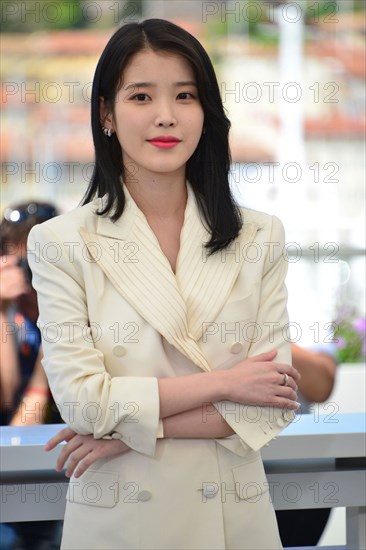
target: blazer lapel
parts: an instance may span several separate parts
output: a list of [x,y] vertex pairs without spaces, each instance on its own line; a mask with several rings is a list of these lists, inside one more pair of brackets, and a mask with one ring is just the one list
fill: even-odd
[[177,270],[175,275],[144,215],[135,203],[125,187],[126,205],[122,216],[115,223],[106,217],[98,217],[96,234],[81,227],[80,233],[92,258],[96,261],[117,290],[136,310],[139,314],[171,344],[204,371],[210,371],[211,368],[198,343],[202,335],[203,323],[213,321],[227,300],[243,263],[242,247],[252,240],[258,228],[252,223],[245,225],[239,239],[226,251],[208,257],[204,245],[210,237],[202,222],[193,191],[188,184],[188,198],[177,264]]
[[189,358],[200,368],[205,371],[212,370],[197,343],[190,333],[188,329],[186,304],[178,288],[176,278],[166,257],[162,252],[158,242],[145,217],[134,202],[125,187],[126,199],[126,207],[122,216],[114,223],[105,217],[98,217],[97,233],[92,233],[82,228],[80,232],[90,254],[103,270],[114,286],[121,294],[149,324],[155,328],[169,343]]

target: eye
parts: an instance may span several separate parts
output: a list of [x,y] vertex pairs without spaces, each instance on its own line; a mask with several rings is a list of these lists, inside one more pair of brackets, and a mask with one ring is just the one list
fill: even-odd
[[182,100],[195,99],[195,97],[192,93],[188,92],[182,92],[178,94],[177,98]]
[[146,102],[149,98],[150,97],[146,94],[142,93],[138,93],[131,97],[130,99],[135,101],[138,102]]

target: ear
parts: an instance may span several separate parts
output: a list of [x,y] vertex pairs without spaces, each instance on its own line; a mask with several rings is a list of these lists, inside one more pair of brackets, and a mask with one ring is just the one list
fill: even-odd
[[113,124],[113,116],[111,110],[107,106],[104,97],[100,97],[99,100],[99,108],[100,120],[102,127],[109,129],[113,131],[114,131]]

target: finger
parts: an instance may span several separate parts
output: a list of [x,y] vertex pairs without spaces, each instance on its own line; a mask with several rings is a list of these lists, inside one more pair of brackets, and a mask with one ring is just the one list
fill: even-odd
[[118,441],[114,442],[108,441],[107,445],[103,445],[102,441],[98,441],[91,439],[89,445],[86,443],[71,455],[66,474],[66,475],[74,473],[74,477],[79,477],[95,462],[100,459],[106,457],[110,457],[120,453],[118,447],[115,443],[119,443]]
[[70,428],[66,427],[61,430],[46,443],[47,448],[48,447],[52,446],[52,448],[56,446],[59,443],[63,441],[68,441],[73,438],[76,434],[76,432]]
[[82,469],[84,463],[86,466],[84,472],[96,459],[92,460],[89,462],[87,458],[89,455],[93,454],[93,449],[92,445],[87,445],[85,442],[82,446],[71,454],[68,461],[67,468],[65,473],[66,477],[70,477],[74,474],[75,476],[75,469],[79,470],[79,465]]
[[61,430],[54,436],[49,440],[47,442],[45,445],[44,450],[48,451],[53,449],[54,448],[60,443],[64,441],[68,441],[73,438],[76,434],[71,428],[68,427]]
[[298,386],[295,381],[290,375],[287,382],[287,386],[291,387],[296,393],[298,390]]
[[298,410],[301,406],[301,404],[297,401],[281,397],[276,397],[273,403],[273,406],[277,408],[282,408],[292,410]]
[[285,373],[289,376],[293,378],[296,382],[300,380],[301,377],[299,371],[291,365],[283,363],[276,363],[277,371],[283,375]]
[[255,362],[268,361],[272,360],[277,354],[278,353],[276,349],[254,356],[250,357],[247,358]]
[[297,392],[292,389],[291,387],[287,386],[279,386],[276,395],[282,398],[283,397],[294,402],[296,402],[297,398]]
[[75,452],[84,443],[82,438],[83,436],[78,437],[76,436],[67,443],[63,448],[59,456],[58,457],[56,467],[56,471],[61,471],[63,468],[67,460],[70,458],[71,454]]
[[86,470],[100,458],[100,456],[96,456],[96,455],[95,451],[90,451],[83,459],[78,462],[76,471],[74,473],[74,477],[77,478],[84,474]]
[[301,376],[298,370],[294,367],[290,365],[288,365],[288,369],[287,374],[292,377],[295,381],[299,381],[301,378]]
[[280,372],[278,374],[278,384],[279,386],[288,387],[292,388],[296,393],[298,389],[298,387],[294,379],[286,373],[287,374]]
[[105,445],[98,442],[97,446],[95,446],[95,441],[91,442],[92,446],[94,442],[94,445],[90,452],[83,457],[80,461],[77,466],[76,471],[74,471],[74,477],[77,478],[81,476],[84,472],[98,460],[105,458],[116,456],[127,452],[131,449],[126,446],[123,442],[118,440],[112,441],[105,441]]

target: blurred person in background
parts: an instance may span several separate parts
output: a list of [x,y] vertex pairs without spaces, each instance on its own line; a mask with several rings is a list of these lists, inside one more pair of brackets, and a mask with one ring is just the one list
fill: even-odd
[[305,414],[310,412],[310,403],[322,403],[326,401],[330,395],[334,386],[337,363],[335,359],[335,347],[331,343],[319,345],[311,348],[305,348],[293,343],[292,350],[293,365],[302,376],[298,385],[299,389],[298,399],[301,404],[301,413]]
[[[302,405],[297,414],[309,414],[311,403],[323,403],[329,398],[334,385],[337,363],[334,357],[335,347],[331,343],[313,346],[310,350],[293,343],[292,347],[292,365],[301,373],[301,378],[298,383],[298,400]],[[277,510],[276,514],[282,543],[284,547],[301,546],[316,546],[327,524],[331,508],[315,508],[313,509],[291,510]]]
[[[31,282],[31,273],[26,258],[26,243],[29,231],[32,227],[57,215],[56,209],[52,204],[36,202],[28,202],[15,205],[6,209],[0,224],[0,307],[1,329],[0,382],[0,411],[1,425],[21,426],[62,422],[49,390],[47,379],[41,363],[42,358],[41,335],[36,323],[38,316],[37,296]],[[0,524],[0,550],[49,550],[59,548],[60,540],[61,522],[52,521],[48,522],[22,522],[11,524]]]

